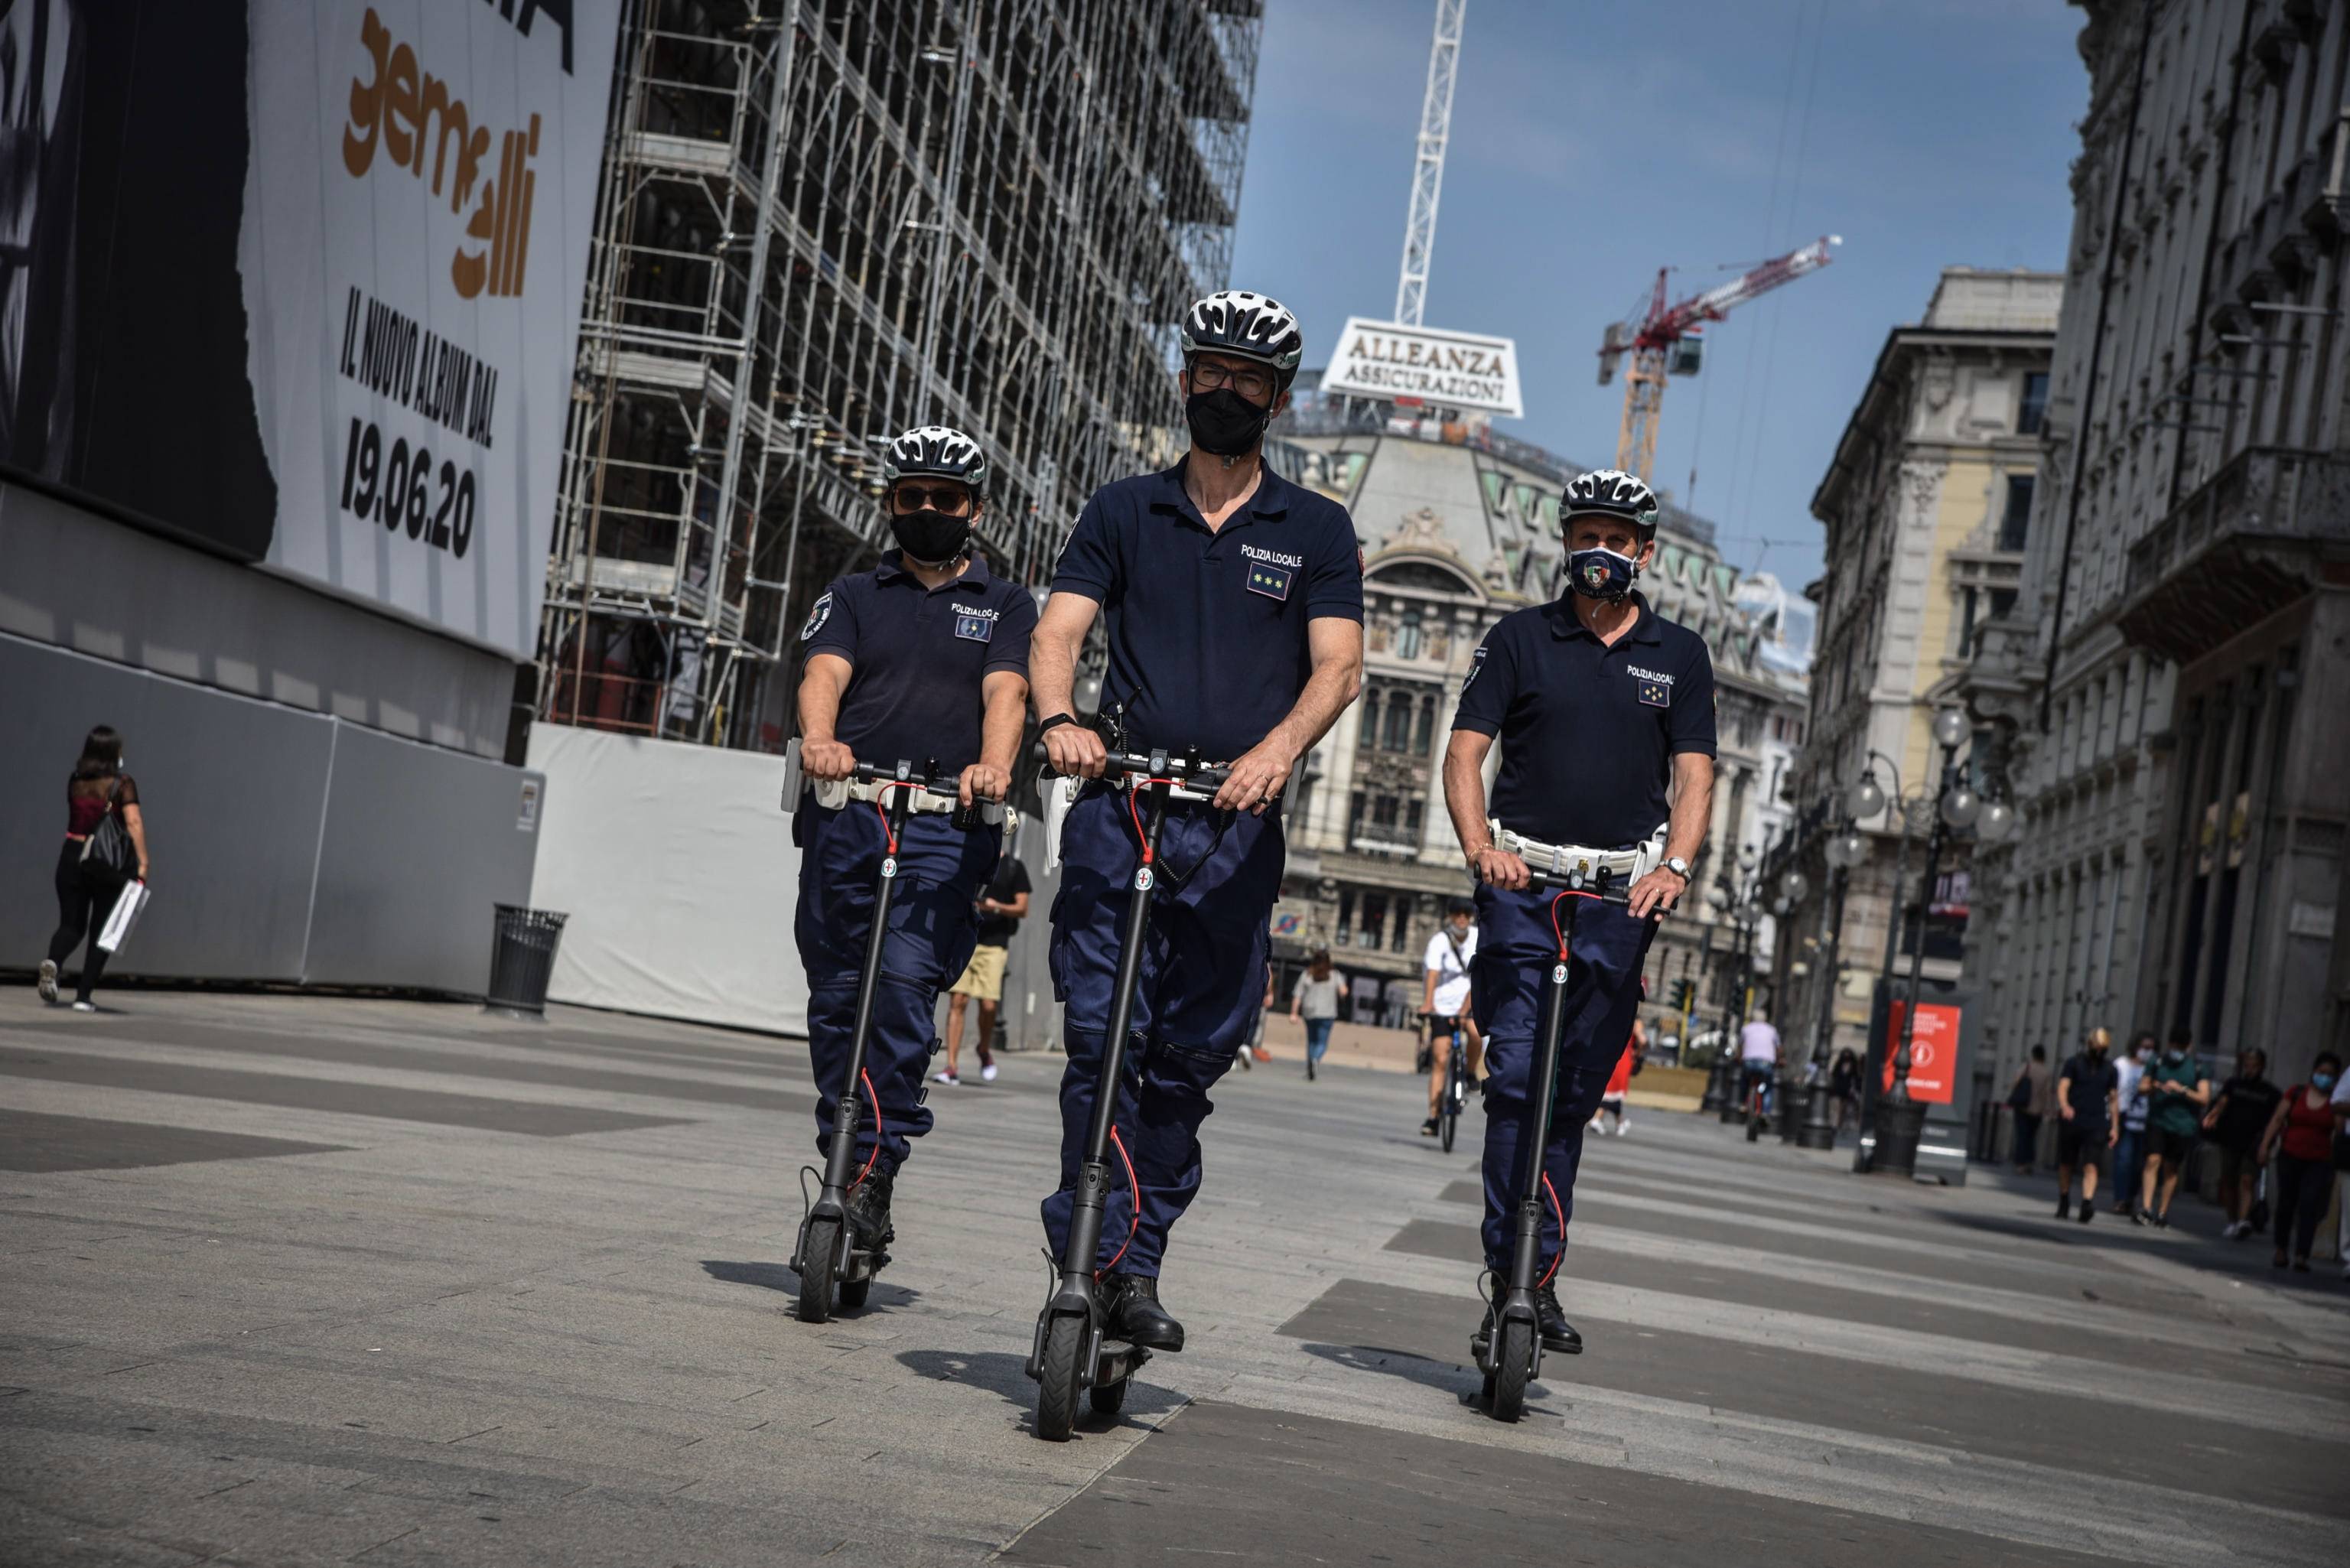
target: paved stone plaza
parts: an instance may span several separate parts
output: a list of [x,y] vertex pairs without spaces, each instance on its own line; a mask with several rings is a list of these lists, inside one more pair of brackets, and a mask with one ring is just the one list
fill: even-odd
[[1055,1057],[1011,1057],[998,1083],[931,1092],[941,1121],[898,1187],[899,1257],[863,1313],[818,1329],[790,1317],[797,1167],[814,1155],[804,1051],[758,1037],[572,1011],[531,1026],[458,1006],[127,991],[96,1017],[41,1010],[27,986],[0,1009],[0,1563],[17,1563],[932,1564],[1418,1563],[2307,1564],[2340,1562],[2350,1508],[2350,1286],[2270,1273],[2264,1245],[2051,1220],[2048,1185],[1898,1188],[1694,1116],[1636,1111],[1629,1137],[1589,1148],[1564,1297],[1591,1352],[1549,1359],[1524,1424],[1503,1428],[1474,1409],[1475,1155],[1419,1139],[1413,1079],[1344,1069],[1307,1085],[1293,1058],[1225,1080],[1208,1133],[1209,1189],[1170,1250],[1167,1293],[1191,1345],[1145,1368],[1121,1420],[1058,1447],[1031,1438],[1024,1358],[1047,1279],[1034,1209],[1054,1169]]

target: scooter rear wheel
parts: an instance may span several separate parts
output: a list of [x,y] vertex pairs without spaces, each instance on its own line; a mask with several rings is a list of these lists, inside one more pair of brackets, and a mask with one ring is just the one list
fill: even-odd
[[1106,1417],[1115,1417],[1119,1413],[1125,1401],[1130,1377],[1122,1377],[1113,1383],[1095,1385],[1089,1391],[1089,1406],[1095,1415]]
[[1499,1324],[1493,1352],[1495,1359],[1491,1382],[1490,1412],[1496,1420],[1514,1424],[1523,1414],[1534,1351],[1534,1325],[1507,1318]]
[[800,1261],[800,1282],[795,1314],[805,1323],[822,1324],[828,1322],[834,1314],[837,1282],[833,1269],[839,1251],[840,1221],[830,1218],[812,1219],[806,1227]]
[[1448,1103],[1440,1118],[1440,1139],[1442,1151],[1449,1155],[1453,1149],[1455,1144],[1459,1114],[1448,1097]]
[[837,1303],[840,1309],[848,1311],[860,1310],[868,1304],[872,1281],[868,1278],[841,1282],[837,1289]]
[[1039,1359],[1039,1389],[1036,1411],[1037,1436],[1048,1441],[1066,1441],[1074,1430],[1082,1361],[1088,1334],[1085,1317],[1070,1314],[1055,1316],[1049,1323]]

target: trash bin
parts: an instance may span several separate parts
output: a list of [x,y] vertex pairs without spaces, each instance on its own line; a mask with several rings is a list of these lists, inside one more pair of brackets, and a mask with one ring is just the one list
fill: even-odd
[[497,903],[494,907],[494,936],[491,974],[484,1002],[485,1011],[520,1018],[543,1018],[556,950],[567,915]]

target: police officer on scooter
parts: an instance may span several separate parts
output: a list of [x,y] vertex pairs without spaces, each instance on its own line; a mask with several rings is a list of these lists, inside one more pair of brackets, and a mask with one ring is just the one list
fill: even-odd
[[[926,425],[896,438],[885,452],[886,503],[897,547],[870,570],[837,578],[816,601],[800,634],[806,662],[798,692],[802,770],[810,781],[851,780],[859,762],[958,774],[960,805],[1003,800],[1024,726],[1029,648],[1037,611],[1029,590],[991,574],[971,538],[983,512],[988,464],[976,441],[956,430]],[[869,1114],[858,1126],[858,1165],[872,1162],[847,1205],[860,1246],[878,1251],[891,1239],[889,1206],[893,1176],[933,1116],[920,1102],[937,995],[967,964],[977,938],[976,901],[997,861],[1000,830],[987,826],[965,833],[940,812],[909,815],[895,849],[899,867],[874,1002],[867,1068],[879,1126]],[[826,809],[804,796],[792,821],[802,860],[795,937],[809,988],[808,1024],[820,1150],[827,1150],[847,1065],[879,861],[890,849],[885,817],[867,800]]]
[[[1103,724],[1125,753],[1189,752],[1231,771],[1211,801],[1169,801],[1117,1129],[1140,1197],[1138,1215],[1124,1182],[1114,1182],[1105,1214],[1100,1258],[1107,1335],[1154,1350],[1180,1351],[1184,1331],[1157,1298],[1167,1234],[1202,1181],[1198,1129],[1210,1110],[1209,1089],[1231,1068],[1265,989],[1269,918],[1284,864],[1279,796],[1294,768],[1358,691],[1362,650],[1361,553],[1345,508],[1273,472],[1261,459],[1265,427],[1284,408],[1304,345],[1295,317],[1274,299],[1225,291],[1193,304],[1183,323],[1181,389],[1193,444],[1175,468],[1108,484],[1087,506],[1063,554],[1035,637],[1033,676],[1044,741],[1055,773],[1098,779],[1106,763],[1105,738],[1073,717],[1076,657],[1097,615],[1105,618],[1108,663],[1102,696]],[[1113,999],[1123,919],[1140,854],[1128,799],[1108,784],[1087,786],[1064,821],[1051,963],[1066,1024],[1060,1187],[1041,1207],[1053,1255],[1063,1254]]]
[[[1471,966],[1473,1012],[1486,1043],[1483,1251],[1488,1268],[1505,1279],[1511,1268],[1515,1206],[1534,1176],[1520,1162],[1538,1157],[1556,1209],[1543,1235],[1545,1272],[1563,1246],[1586,1125],[1601,1100],[1638,1007],[1642,964],[1658,919],[1685,893],[1709,826],[1716,743],[1714,685],[1709,649],[1698,635],[1659,617],[1633,586],[1655,553],[1659,503],[1640,478],[1608,469],[1578,476],[1562,499],[1568,593],[1498,620],[1472,658],[1444,762],[1445,797],[1459,840],[1476,877],[1479,943]],[[1545,1086],[1530,1084],[1542,993],[1560,946],[1553,894],[1530,888],[1530,867],[1565,869],[1580,857],[1629,887],[1629,907],[1583,900],[1574,929],[1556,1103],[1544,1150],[1521,1148],[1521,1124]],[[1582,1345],[1546,1279],[1539,1293],[1542,1345],[1552,1351],[1578,1352]],[[1489,814],[1482,767],[1497,736],[1503,751]]]

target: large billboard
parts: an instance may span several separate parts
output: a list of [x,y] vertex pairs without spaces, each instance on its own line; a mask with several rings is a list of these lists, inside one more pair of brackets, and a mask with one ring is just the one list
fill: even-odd
[[1516,417],[1523,411],[1513,340],[1349,317],[1319,383],[1320,391]]
[[535,646],[617,36],[618,0],[17,0],[0,16],[0,466],[72,490],[213,547],[525,658]]

